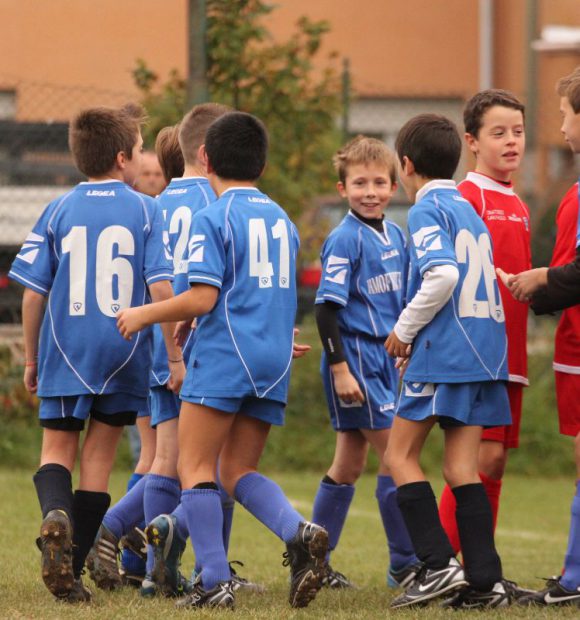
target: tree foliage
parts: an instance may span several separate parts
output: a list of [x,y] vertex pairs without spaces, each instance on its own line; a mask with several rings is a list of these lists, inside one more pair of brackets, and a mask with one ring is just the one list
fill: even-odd
[[[339,142],[336,121],[341,111],[340,78],[335,66],[335,55],[330,53],[321,69],[318,62],[316,70],[313,63],[321,54],[321,43],[330,26],[326,21],[313,21],[306,17],[299,18],[294,32],[286,42],[274,41],[264,24],[264,18],[276,8],[262,0],[208,0],[207,44],[208,66],[208,86],[211,99],[254,114],[263,120],[269,132],[270,148],[267,169],[259,186],[295,217],[313,197],[330,190],[334,183],[330,159]],[[133,75],[151,119],[146,141],[150,143],[161,127],[178,122],[185,110],[185,82],[174,71],[166,83],[161,84],[158,76],[149,69],[145,61],[139,60]]]

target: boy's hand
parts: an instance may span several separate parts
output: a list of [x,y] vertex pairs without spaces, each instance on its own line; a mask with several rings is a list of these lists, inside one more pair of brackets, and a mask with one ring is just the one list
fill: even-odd
[[546,286],[548,282],[547,278],[548,268],[544,267],[525,271],[510,277],[508,286],[515,299],[521,302],[527,302],[536,291],[543,286]]
[[412,348],[411,344],[401,341],[397,336],[394,330],[392,330],[384,345],[389,355],[396,358],[406,358],[410,357]]
[[401,380],[403,378],[409,363],[410,359],[410,357],[397,357],[396,360],[395,364],[395,368],[399,370],[399,376]]
[[[294,341],[293,346],[292,358],[295,359],[299,358],[307,354],[311,350],[311,346],[306,344],[299,344]],[[298,335],[300,330],[295,327],[293,333],[295,338]]]
[[117,326],[122,336],[127,340],[131,340],[131,336],[145,327],[147,326],[141,319],[141,307],[135,307],[133,308],[126,308],[118,312],[116,316],[117,318]]
[[170,377],[167,384],[167,388],[175,394],[179,394],[180,390],[182,386],[186,371],[185,365],[183,360],[177,362],[169,362]]
[[337,394],[341,400],[348,404],[355,402],[364,403],[365,399],[357,381],[350,371],[346,362],[342,362],[330,366],[333,376],[334,387]]
[[192,329],[195,329],[196,323],[195,319],[193,322],[187,320],[176,322],[176,325],[173,336],[173,340],[176,345],[180,347],[183,347]]
[[31,393],[36,393],[38,385],[38,368],[36,363],[27,363],[25,367],[23,380],[26,390]]

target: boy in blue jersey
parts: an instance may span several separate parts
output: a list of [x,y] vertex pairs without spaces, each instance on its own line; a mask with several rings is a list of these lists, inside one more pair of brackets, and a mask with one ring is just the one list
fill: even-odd
[[[397,486],[397,499],[417,555],[424,565],[416,579],[391,605],[395,608],[421,604],[447,593],[458,592],[444,603],[453,608],[476,608],[506,606],[512,601],[512,587],[502,577],[501,562],[495,548],[490,504],[478,474],[478,454],[482,427],[510,424],[509,404],[505,384],[507,377],[507,348],[504,313],[494,270],[490,237],[485,225],[451,180],[460,158],[461,142],[455,126],[446,118],[429,113],[412,118],[401,129],[396,142],[400,179],[410,199],[415,202],[409,213],[408,226],[412,245],[407,307],[403,310],[385,345],[392,356],[402,358],[406,366],[402,390],[385,457]],[[457,561],[452,547],[439,519],[437,504],[431,486],[426,480],[419,462],[422,447],[431,429],[438,422],[445,432],[444,475],[457,501],[456,516],[465,569]]]
[[[336,433],[336,448],[332,465],[320,484],[314,504],[313,521],[328,530],[330,552],[336,548],[355,490],[354,486],[365,466],[369,443],[380,458],[376,495],[390,551],[389,583],[394,586],[405,585],[420,569],[396,501],[396,487],[382,459],[386,449],[390,427],[392,423],[398,387],[398,374],[383,345],[403,308],[409,258],[404,232],[395,224],[385,219],[383,213],[396,189],[396,162],[394,154],[380,140],[359,136],[342,148],[335,157],[334,164],[339,176],[338,191],[349,201],[350,211],[324,243],[321,254],[323,274],[316,298],[316,317],[323,348],[321,371],[332,424]],[[337,588],[352,586],[347,578],[328,566],[324,584]]]
[[[27,389],[41,397],[39,417],[43,432],[40,468],[34,478],[43,517],[39,542],[42,553],[42,577],[53,595],[71,602],[90,600],[90,593],[82,584],[80,577],[84,561],[111,500],[106,488],[123,425],[134,424],[137,412],[147,407],[148,373],[151,363],[151,332],[145,332],[129,344],[116,333],[115,316],[120,308],[144,303],[150,295],[156,302],[173,296],[171,267],[167,262],[161,236],[161,218],[154,201],[129,188],[139,170],[141,147],[139,108],[131,106],[121,109],[96,108],[82,112],[71,122],[69,144],[78,168],[90,179],[47,206],[12,265],[10,276],[26,287],[23,298],[23,321],[26,361],[24,382]],[[76,458],[80,434],[87,418],[90,424],[81,450],[79,486],[73,497],[71,474]],[[172,342],[172,324],[164,326],[165,343],[171,358],[181,357],[181,349]],[[175,364],[170,383],[172,389],[179,390],[184,374],[184,364]]]
[[266,164],[267,134],[261,122],[251,115],[235,112],[220,117],[208,130],[204,150],[210,183],[219,200],[194,216],[188,277],[191,288],[171,301],[119,313],[118,327],[127,339],[149,324],[170,320],[189,320],[200,317],[181,397],[178,470],[183,490],[181,499],[200,572],[192,593],[178,604],[185,607],[233,607],[234,601],[231,577],[222,538],[223,517],[217,480],[218,458],[220,483],[239,502],[287,544],[286,562],[291,568],[290,602],[293,607],[307,606],[320,588],[329,537],[323,528],[307,522],[293,509],[279,486],[256,471],[271,425],[283,423],[293,349],[293,326],[296,308],[295,263],[299,243],[296,229],[283,210],[254,186]]

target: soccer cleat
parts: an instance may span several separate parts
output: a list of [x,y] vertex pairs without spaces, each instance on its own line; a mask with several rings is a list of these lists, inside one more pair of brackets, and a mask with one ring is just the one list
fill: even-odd
[[101,524],[96,537],[92,548],[87,557],[86,562],[90,576],[99,588],[105,590],[112,590],[116,589],[122,585],[122,579],[117,562],[117,556],[119,552],[117,537],[107,529],[105,525]]
[[560,577],[555,577],[546,580],[546,588],[540,591],[533,591],[529,594],[521,596],[516,601],[518,605],[526,606],[533,605],[547,606],[580,605],[580,588],[573,590],[569,590],[560,584]]
[[69,603],[73,604],[77,603],[90,602],[92,598],[92,594],[90,590],[84,585],[81,578],[74,580],[73,586],[67,596],[57,599]]
[[176,525],[176,518],[171,515],[160,515],[152,520],[145,530],[148,542],[152,546],[154,555],[154,564],[151,574],[151,579],[156,584],[159,591],[165,596],[169,597],[182,596],[190,592],[192,587],[179,570],[181,559],[186,543],[179,537]]
[[301,522],[294,538],[286,544],[287,550],[283,555],[283,565],[290,566],[290,586],[289,601],[291,606],[296,608],[305,607],[314,599],[321,587],[326,568],[326,556],[328,548],[328,534],[325,529],[313,523]]
[[468,585],[465,576],[463,568],[455,558],[451,558],[447,566],[440,569],[430,569],[425,566],[421,569],[417,576],[402,594],[395,598],[391,603],[391,608],[398,608],[424,604],[428,601],[439,597],[444,594]]
[[152,598],[156,596],[157,592],[157,585],[152,579],[150,575],[146,575],[143,579],[141,583],[139,593],[141,597],[146,598]]
[[333,589],[342,589],[355,588],[354,584],[343,574],[338,571],[336,571],[327,563],[324,574],[322,578],[322,586],[327,587]]
[[387,575],[387,586],[393,588],[406,588],[411,585],[423,567],[423,563],[419,561],[416,561],[397,571],[389,568]]
[[506,580],[502,580],[495,583],[491,590],[484,592],[478,591],[468,586],[460,590],[441,604],[442,607],[459,610],[505,608],[515,601],[516,595],[512,583]]
[[41,551],[41,568],[43,581],[50,592],[58,598],[64,598],[69,594],[74,585],[74,578],[72,564],[72,527],[69,517],[64,511],[56,509],[49,512],[43,520],[40,529],[40,537],[37,543]]
[[146,561],[147,559],[147,539],[144,531],[137,527],[133,527],[128,533],[119,540],[119,547],[124,550],[128,550],[138,556],[141,560]]
[[234,590],[231,581],[226,581],[218,583],[215,587],[210,590],[205,590],[202,585],[199,577],[193,585],[193,589],[188,595],[176,602],[176,607],[182,609],[208,607],[233,609],[235,602]]
[[233,567],[233,565],[245,566],[242,562],[235,560],[229,562],[231,577],[231,582],[233,591],[244,590],[258,594],[263,594],[266,590],[264,586],[260,584],[252,582],[245,578],[240,576]]
[[125,586],[136,588],[140,588],[145,577],[145,575],[141,574],[137,574],[128,572],[121,566],[120,572],[122,583]]

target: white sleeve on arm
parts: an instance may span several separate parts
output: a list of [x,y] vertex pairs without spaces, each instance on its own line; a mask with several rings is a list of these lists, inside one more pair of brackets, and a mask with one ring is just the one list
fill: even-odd
[[433,319],[450,298],[459,279],[459,272],[456,266],[447,264],[435,266],[425,272],[420,288],[410,302],[402,312],[394,328],[395,335],[403,342],[412,343],[418,332]]

